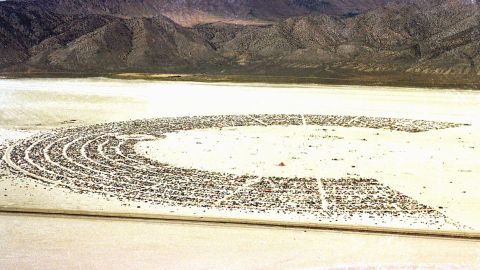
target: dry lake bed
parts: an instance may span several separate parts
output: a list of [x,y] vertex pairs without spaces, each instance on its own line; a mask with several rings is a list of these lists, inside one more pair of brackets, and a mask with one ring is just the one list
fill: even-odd
[[[90,79],[0,79],[0,205],[4,210],[81,213],[145,217],[173,217],[185,219],[332,228],[336,227],[389,232],[402,231],[419,233],[477,235],[480,229],[480,94],[474,91],[347,86],[240,84],[218,84],[175,82],[134,81],[94,78]],[[262,262],[248,268],[289,269],[340,269],[362,265],[368,268],[407,269],[413,265],[397,256],[403,252],[412,256],[410,263],[429,269],[444,267],[474,268],[479,263],[480,245],[476,241],[344,232],[275,228],[233,225],[208,225],[172,222],[125,221],[88,218],[72,218],[5,213],[0,216],[3,242],[0,263],[13,269],[17,258],[19,266],[26,266],[34,261],[28,254],[43,250],[42,256],[53,256],[51,261],[41,261],[39,268],[79,262],[79,268],[93,265],[83,263],[89,255],[85,250],[96,237],[88,232],[101,223],[113,227],[102,234],[102,246],[113,254],[102,254],[97,267],[105,263],[104,256],[123,257],[124,250],[108,246],[120,231],[142,227],[142,232],[135,231],[132,238],[122,238],[126,245],[146,248],[152,244],[144,230],[158,231],[164,228],[180,235],[174,239],[161,233],[157,234],[158,240],[179,242],[170,249],[160,243],[168,268],[188,269],[188,264],[197,261],[205,269],[219,264],[217,259],[202,260],[203,256],[211,256],[222,248],[203,249],[204,254],[197,251],[208,244],[212,226],[232,231],[232,237],[217,235],[212,238],[229,242],[222,251],[229,256],[241,256],[237,269],[247,260],[255,260],[244,241],[251,238],[251,245],[259,245],[256,234],[265,234],[263,245],[275,245]],[[301,250],[325,248],[333,238],[346,240],[338,247],[345,256],[361,246],[364,253],[345,261],[327,252],[324,259],[318,261],[320,254]],[[42,235],[52,241],[69,241],[63,248],[83,250],[81,254],[58,258],[54,249],[43,249]],[[366,254],[379,249],[384,240],[399,250],[384,251],[378,258]],[[175,263],[176,257],[167,254],[183,249],[187,254],[183,263]],[[291,260],[279,266],[274,256],[286,253]],[[307,233],[320,242],[298,241]],[[429,243],[439,245],[437,250],[418,248]],[[295,246],[298,253],[287,252],[280,246]],[[153,252],[142,265],[152,267]],[[197,246],[185,250],[187,243],[198,240]],[[71,226],[82,227],[73,237]],[[348,241],[361,242],[357,246],[347,245]],[[36,228],[46,228],[42,233],[34,232]],[[421,250],[417,256],[412,255],[415,248]],[[28,244],[29,237],[36,240]]]

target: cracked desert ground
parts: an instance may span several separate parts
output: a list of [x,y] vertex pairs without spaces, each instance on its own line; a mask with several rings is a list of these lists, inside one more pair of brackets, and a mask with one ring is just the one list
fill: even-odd
[[[103,268],[114,265],[118,268],[212,269],[477,269],[480,265],[480,243],[476,240],[308,229],[231,224],[206,224],[194,222],[135,220],[14,213],[7,210],[85,212],[167,216],[171,214],[196,218],[223,218],[227,220],[252,220],[381,228],[465,233],[476,236],[480,228],[480,93],[473,91],[346,86],[240,84],[218,84],[95,79],[0,79],[0,143],[3,162],[0,168],[0,205],[4,210],[0,216],[0,265],[2,269],[25,268]],[[128,146],[133,155],[148,161],[140,165],[160,180],[174,169],[220,179],[240,178],[225,191],[214,192],[222,183],[186,185],[161,195],[157,184],[148,190],[132,191],[135,181],[139,181],[137,167],[130,171],[119,165],[131,156],[126,155],[103,164],[88,154],[89,149],[106,156],[122,155],[122,144]],[[88,174],[78,183],[71,175],[82,174],[89,169],[93,176],[123,177],[125,186],[97,187]],[[184,125],[181,129],[167,128],[161,133],[141,125],[169,126],[173,123]],[[404,204],[374,198],[376,193],[406,200]],[[55,160],[54,154],[57,141],[59,153],[65,154],[65,160]],[[150,164],[168,164],[167,169],[159,169]],[[404,125],[417,125],[421,130],[412,130]],[[354,188],[335,184],[341,180]],[[124,134],[134,125],[135,134]],[[89,133],[76,135],[85,128],[89,127]],[[366,189],[356,189],[356,184],[366,185]],[[68,161],[79,168],[61,164]],[[192,181],[203,178],[195,174]],[[78,141],[78,157],[74,152]],[[390,126],[380,123],[389,120]]]

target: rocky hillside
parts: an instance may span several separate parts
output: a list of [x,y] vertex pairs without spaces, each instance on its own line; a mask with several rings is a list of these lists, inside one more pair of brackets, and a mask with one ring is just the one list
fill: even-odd
[[342,15],[349,15],[358,14],[384,5],[394,0],[273,0],[189,0],[108,0],[104,1],[94,0],[22,0],[26,2],[62,14],[82,14],[89,13],[114,15],[128,17],[149,17],[161,15],[165,16],[184,26],[190,26],[203,23],[218,22],[224,22],[250,24],[270,22],[294,16],[317,14]]
[[145,70],[194,69],[207,63],[213,65],[220,64],[221,58],[204,38],[197,32],[179,25],[167,18],[162,16],[147,18],[142,17],[128,18],[121,18],[108,15],[65,15],[43,10],[37,7],[24,4],[3,3],[0,7],[0,37],[2,44],[0,51],[0,67],[12,70],[28,70],[51,71],[65,70],[72,71],[114,71],[131,68],[137,70]]
[[450,74],[476,74],[480,72],[480,14],[477,4],[454,2],[446,2],[425,8],[419,5],[391,5],[351,18],[346,18],[326,15],[294,17],[269,26],[236,28],[225,24],[214,24],[197,26],[196,29],[204,35],[222,55],[236,59],[239,66],[257,62],[273,64],[277,67],[291,67],[311,69],[333,66],[363,71],[393,71]]
[[[138,7],[138,2],[147,7],[160,1],[145,1],[122,0],[125,5],[113,5],[111,1],[92,1],[87,13],[75,12],[75,0],[67,0],[72,6],[58,4],[61,0],[44,0],[57,5],[42,7],[28,1],[0,2],[0,69],[4,71],[40,71],[101,72],[105,73],[124,72],[171,72],[221,74],[248,74],[306,76],[369,76],[374,73],[380,79],[400,74],[406,78],[414,74],[432,74],[478,81],[480,74],[480,20],[479,5],[469,0],[440,0],[390,3],[365,12],[350,9],[355,1],[337,1],[343,7],[330,11],[318,1],[294,0],[283,1],[284,5],[299,7],[286,13],[287,9],[269,10],[268,15],[258,8],[254,19],[238,15],[242,9],[233,7],[239,3],[254,3],[246,0],[218,1],[183,1],[189,5],[212,4],[219,3],[223,15],[233,19],[227,22],[202,23],[187,27],[163,15]],[[269,24],[241,23],[231,23],[240,19],[261,21],[269,20]],[[167,3],[180,8],[179,1],[162,1],[164,9]],[[111,7],[100,6],[99,2],[111,4]],[[301,14],[302,9],[309,10],[309,15]],[[367,1],[374,6],[383,2]],[[255,1],[257,8],[263,1]],[[231,4],[231,9],[222,8]],[[361,12],[357,16],[350,12]],[[336,12],[344,15],[331,15]]]

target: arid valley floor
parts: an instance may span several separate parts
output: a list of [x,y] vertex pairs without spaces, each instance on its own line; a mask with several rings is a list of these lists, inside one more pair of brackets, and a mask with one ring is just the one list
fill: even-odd
[[[273,258],[285,251],[278,247],[264,253],[265,261],[251,267],[261,269],[314,269],[328,266],[332,269],[345,269],[351,265],[329,253],[319,261],[313,253],[300,250],[323,249],[328,241],[345,241],[337,247],[347,257],[356,262],[363,256],[362,265],[367,268],[408,269],[408,260],[401,261],[396,252],[384,250],[379,258],[365,255],[387,243],[412,256],[412,260],[427,269],[442,267],[474,268],[479,265],[480,243],[474,240],[466,240],[344,232],[228,225],[155,221],[150,222],[28,215],[6,211],[83,213],[154,218],[175,217],[192,221],[209,220],[238,223],[265,223],[311,227],[334,227],[391,232],[435,233],[474,236],[480,232],[480,105],[480,91],[347,86],[245,84],[136,81],[93,78],[86,79],[0,79],[0,207],[5,210],[0,216],[0,238],[4,239],[0,253],[0,265],[11,267],[8,257],[34,250],[45,252],[44,243],[36,241],[28,249],[22,241],[39,236],[34,227],[54,226],[51,239],[67,241],[66,246],[84,251],[59,259],[67,265],[86,256],[92,235],[88,231],[102,222],[113,228],[102,236],[102,247],[111,250],[106,256],[122,257],[124,249],[109,246],[122,231],[132,233],[136,227],[148,227],[166,242],[159,246],[169,268],[188,269],[188,264],[199,260],[194,249],[202,249],[200,243],[190,249],[182,264],[175,264],[167,243],[184,247],[196,239],[208,246],[209,240],[227,241],[226,246],[203,250],[212,254],[219,250],[238,249],[249,239],[258,246],[258,234],[265,235],[264,244],[277,241],[276,246],[295,246],[299,253],[288,253],[289,262],[282,266],[273,264]],[[122,238],[124,245],[152,245],[147,236],[136,232],[140,242],[131,243]],[[242,252],[244,262],[255,256],[253,248]],[[213,257],[202,266],[209,269],[221,259]],[[153,253],[142,265],[152,267]],[[32,258],[25,257],[18,264],[28,265]],[[361,246],[346,245],[350,242],[362,242]],[[435,243],[439,250],[424,248]],[[55,265],[44,262],[40,269]],[[73,238],[71,226],[78,227]]]

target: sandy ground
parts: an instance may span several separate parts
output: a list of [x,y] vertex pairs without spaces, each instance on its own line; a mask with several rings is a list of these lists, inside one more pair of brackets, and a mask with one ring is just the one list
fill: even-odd
[[86,124],[143,118],[171,116],[267,113],[343,114],[368,116],[401,117],[416,119],[433,120],[478,122],[480,94],[474,91],[436,90],[405,88],[349,86],[280,85],[256,84],[218,84],[175,82],[133,81],[96,78],[92,79],[30,79],[0,80],[0,127],[32,129],[67,126],[72,125],[71,120],[77,120],[76,124]]
[[[413,134],[355,128],[355,133],[345,129],[327,127],[327,133],[315,127],[282,128],[281,133],[278,127],[227,129],[215,134],[224,141],[217,145],[210,130],[182,132],[169,135],[166,140],[154,142],[149,149],[170,150],[167,155],[158,155],[158,150],[147,153],[151,157],[187,167],[206,168],[214,170],[287,175],[316,175],[321,171],[332,176],[351,174],[385,176],[377,179],[389,186],[433,207],[443,207],[442,212],[475,228],[480,227],[480,192],[478,188],[479,160],[480,92],[470,91],[328,86],[286,86],[150,82],[99,79],[34,79],[0,80],[0,141],[6,142],[53,128],[126,120],[172,116],[267,113],[334,114],[391,117],[458,122],[472,124],[467,127]],[[153,269],[160,264],[179,269],[191,268],[194,263],[205,262],[193,268],[211,269],[227,263],[234,269],[308,269],[328,265],[393,265],[407,266],[415,265],[447,267],[463,263],[474,268],[478,266],[479,250],[478,242],[344,234],[309,232],[306,238],[301,231],[228,227],[211,227],[162,224],[111,222],[90,220],[38,218],[9,215],[0,217],[0,263],[9,268],[27,268],[37,261],[40,269],[60,266],[64,263],[72,268],[87,268],[95,248],[101,253],[95,266],[116,265],[133,268],[128,259]],[[59,189],[49,189],[25,179],[7,177],[0,167],[0,206],[91,210],[159,212],[150,206],[137,204],[125,205],[115,200],[69,193]],[[243,143],[236,143],[238,149],[229,153],[222,151],[225,145],[242,137]],[[320,154],[326,150],[344,160],[335,161]],[[202,162],[204,155],[220,162],[216,163]],[[387,162],[396,166],[372,166],[378,162]],[[244,164],[232,163],[231,159],[249,160]],[[249,155],[258,149],[264,154],[256,157]],[[281,161],[288,164],[280,170],[275,164]],[[285,257],[285,264],[278,264],[278,257]],[[305,149],[305,136],[312,146]],[[328,248],[333,242],[340,250]],[[266,253],[267,246],[276,248]],[[356,142],[366,136],[368,141]],[[326,162],[319,166],[318,158]],[[385,256],[377,256],[378,252],[385,252]],[[262,143],[262,148],[251,146]],[[289,147],[278,148],[279,143]],[[261,237],[267,233],[268,241]],[[179,209],[162,209],[174,212]]]
[[212,225],[171,222],[147,222],[116,220],[0,215],[0,269],[7,269],[261,269],[322,269],[335,270],[358,269],[390,269],[395,270],[418,269],[426,270],[441,269],[478,269],[480,265],[480,246],[478,242],[462,240],[365,234],[359,233],[340,233],[328,231],[270,228],[229,225]]

